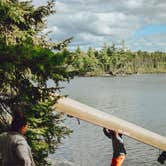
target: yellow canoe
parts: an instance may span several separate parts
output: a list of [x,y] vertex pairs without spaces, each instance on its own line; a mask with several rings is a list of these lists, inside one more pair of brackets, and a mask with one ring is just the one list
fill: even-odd
[[139,141],[157,148],[166,151],[166,137],[160,135],[143,128],[139,126],[129,122],[116,117],[110,114],[103,112],[91,107],[74,100],[67,97],[62,97],[64,98],[59,99],[57,103],[53,107],[56,111],[65,113],[81,119],[83,120],[99,126],[116,130],[121,133]]

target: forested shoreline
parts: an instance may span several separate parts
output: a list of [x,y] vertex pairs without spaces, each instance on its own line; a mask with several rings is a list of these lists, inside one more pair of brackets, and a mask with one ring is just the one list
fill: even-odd
[[76,71],[78,75],[83,76],[90,76],[121,75],[132,74],[153,73],[166,73],[166,53],[164,52],[156,51],[152,52],[144,51],[138,50],[140,51],[132,51],[123,46],[117,48],[115,44],[109,45],[105,43],[104,44],[102,48],[98,50],[90,47],[87,51],[83,51],[79,46],[73,51],[71,53],[74,57],[73,65],[72,68]]

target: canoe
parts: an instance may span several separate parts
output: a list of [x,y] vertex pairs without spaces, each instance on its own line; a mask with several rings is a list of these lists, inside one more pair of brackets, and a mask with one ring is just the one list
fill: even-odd
[[65,113],[83,120],[96,125],[114,130],[116,130],[121,133],[132,138],[144,143],[152,146],[159,149],[166,151],[166,137],[160,135],[144,128],[112,115],[96,109],[87,105],[74,100],[67,97],[63,97],[58,100],[58,101],[53,107],[56,111]]

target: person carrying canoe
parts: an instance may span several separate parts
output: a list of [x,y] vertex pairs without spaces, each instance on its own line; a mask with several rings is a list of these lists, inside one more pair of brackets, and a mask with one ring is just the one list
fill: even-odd
[[111,165],[112,166],[121,166],[125,158],[126,154],[127,154],[125,149],[123,140],[122,135],[123,134],[121,134],[116,131],[111,130],[109,129],[103,128],[103,131],[106,136],[112,140],[113,154]]

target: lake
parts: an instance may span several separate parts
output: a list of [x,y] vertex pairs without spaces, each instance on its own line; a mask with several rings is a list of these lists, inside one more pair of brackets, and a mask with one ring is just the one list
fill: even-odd
[[[65,88],[63,93],[74,99],[105,112],[112,114],[118,117],[131,122],[162,135],[166,136],[166,74],[146,74],[144,75],[136,75],[113,77],[82,77],[71,80],[69,84],[64,84]],[[77,120],[73,118],[72,119],[68,118],[65,123],[69,127],[74,131],[70,136],[63,140],[62,144],[58,148],[55,154],[50,156],[53,160],[62,161],[64,166],[70,165],[77,166],[109,166],[112,156],[112,146],[111,141],[103,135],[102,128],[83,121],[78,126]],[[128,137],[124,136],[125,145],[127,152],[127,156],[123,166],[155,166],[160,165],[157,161],[160,151],[152,147],[136,141]]]

